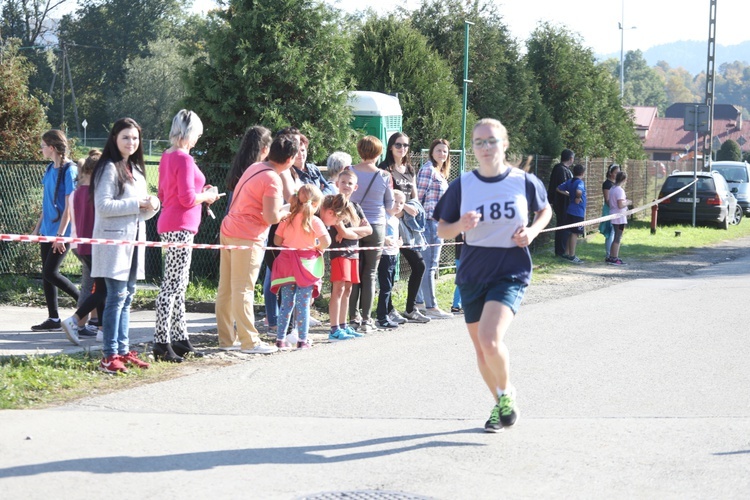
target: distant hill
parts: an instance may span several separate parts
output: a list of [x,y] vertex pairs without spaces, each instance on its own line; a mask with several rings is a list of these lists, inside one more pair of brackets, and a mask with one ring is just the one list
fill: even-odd
[[[694,76],[705,71],[707,63],[707,41],[679,41],[655,46],[643,52],[644,56],[649,66],[654,66],[660,61],[666,61],[671,68],[683,67]],[[716,70],[724,63],[731,63],[735,61],[743,61],[750,64],[750,40],[739,44],[730,46],[716,45]],[[605,60],[611,58],[619,59],[620,55],[618,51],[617,53],[597,55],[597,60]]]

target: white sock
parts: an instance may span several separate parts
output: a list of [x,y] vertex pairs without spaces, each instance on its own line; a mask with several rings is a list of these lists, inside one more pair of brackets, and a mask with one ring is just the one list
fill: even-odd
[[496,390],[498,398],[498,399],[502,396],[504,395],[505,391],[497,387]]

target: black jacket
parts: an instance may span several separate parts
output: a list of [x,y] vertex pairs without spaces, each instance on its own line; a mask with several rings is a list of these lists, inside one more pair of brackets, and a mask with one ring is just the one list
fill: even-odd
[[557,163],[552,170],[548,186],[548,199],[553,208],[556,213],[563,213],[566,211],[569,200],[567,196],[557,193],[556,188],[560,185],[573,177],[572,172],[567,166],[562,163]]

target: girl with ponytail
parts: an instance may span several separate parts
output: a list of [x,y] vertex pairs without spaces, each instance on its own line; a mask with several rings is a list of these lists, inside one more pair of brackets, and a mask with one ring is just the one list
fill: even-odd
[[302,349],[310,347],[307,337],[309,325],[311,299],[319,294],[323,269],[322,251],[330,245],[331,240],[326,226],[322,220],[315,215],[323,199],[321,191],[313,184],[304,184],[290,199],[290,212],[288,217],[278,225],[274,237],[274,245],[289,249],[280,252],[273,264],[271,291],[281,295],[281,303],[278,317],[276,346],[281,350],[288,350],[294,347],[286,339],[286,334],[293,311],[296,307],[296,325],[299,335],[299,340],[296,347]]

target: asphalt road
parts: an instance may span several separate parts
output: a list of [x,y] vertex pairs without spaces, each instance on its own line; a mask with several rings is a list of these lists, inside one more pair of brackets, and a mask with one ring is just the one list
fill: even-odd
[[302,498],[328,492],[327,498],[344,498],[343,492],[358,492],[346,498],[401,498],[394,493],[434,498],[747,498],[750,491],[750,349],[745,330],[750,314],[743,300],[750,290],[750,250],[742,257],[678,279],[641,279],[521,308],[508,337],[521,416],[516,426],[494,435],[480,431],[493,403],[476,370],[473,352],[460,317],[304,351],[264,357],[50,409],[0,412],[0,496],[7,498],[96,498],[113,495],[124,498]]

